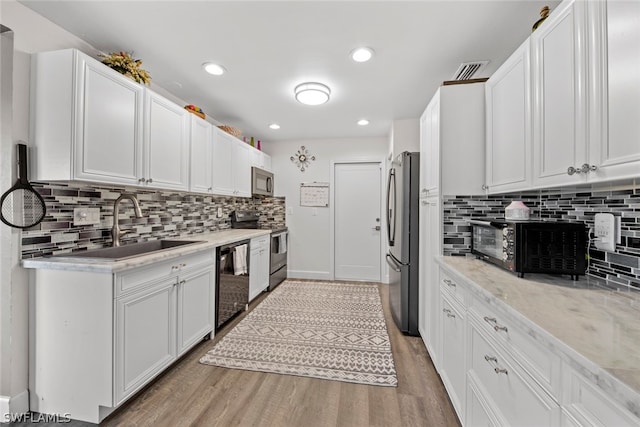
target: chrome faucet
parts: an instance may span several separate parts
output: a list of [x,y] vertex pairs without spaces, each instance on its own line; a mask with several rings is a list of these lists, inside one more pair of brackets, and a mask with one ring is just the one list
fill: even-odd
[[129,199],[133,203],[134,207],[134,211],[137,218],[142,218],[142,213],[138,201],[135,195],[131,193],[122,193],[121,196],[116,199],[114,204],[113,221],[113,226],[111,231],[112,241],[112,246],[116,247],[120,246],[120,239],[122,235],[133,232],[131,230],[121,231],[118,224],[119,220],[119,206],[121,201],[125,199]]

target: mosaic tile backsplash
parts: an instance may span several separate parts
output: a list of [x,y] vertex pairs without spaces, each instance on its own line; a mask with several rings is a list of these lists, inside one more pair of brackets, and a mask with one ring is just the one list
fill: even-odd
[[[122,230],[131,230],[132,233],[123,235],[121,239],[123,244],[159,238],[174,238],[231,228],[230,213],[237,209],[255,208],[261,212],[259,224],[260,228],[277,228],[285,225],[285,198],[273,197],[245,198],[203,195],[199,194],[77,183],[32,183],[33,187],[44,197],[48,212],[40,224],[24,231],[22,235],[22,258],[30,258],[79,250],[100,248],[111,245],[111,228],[113,224],[113,206],[116,199],[124,192],[135,193],[143,214],[143,218],[136,218],[131,201],[125,200],[120,204],[119,223]],[[74,226],[74,208],[100,208],[100,224]],[[222,217],[217,216],[218,207],[222,208]]]
[[471,229],[467,221],[474,218],[488,218],[504,217],[504,208],[515,200],[522,200],[531,210],[531,219],[581,221],[586,223],[589,230],[593,227],[595,213],[611,213],[621,218],[621,243],[616,245],[616,252],[607,252],[599,250],[591,243],[589,247],[590,260],[588,274],[606,279],[620,285],[640,288],[640,186],[634,183],[626,185],[612,186],[605,189],[599,189],[588,186],[544,190],[520,193],[485,196],[443,196],[443,255],[468,255],[471,249]]

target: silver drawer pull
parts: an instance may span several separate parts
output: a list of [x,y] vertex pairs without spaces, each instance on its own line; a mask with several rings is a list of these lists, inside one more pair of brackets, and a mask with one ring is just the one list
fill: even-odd
[[494,329],[496,332],[501,331],[508,332],[508,328],[506,326],[502,326],[497,324],[494,327]]
[[488,323],[497,323],[497,319],[493,317],[490,317],[486,316],[482,319]]
[[446,308],[442,309],[443,312],[449,314],[447,313],[451,313],[451,310]]
[[493,356],[485,355],[484,357],[487,362],[492,362],[497,363],[497,357]]
[[171,270],[174,271],[178,270],[179,268],[179,266],[173,265],[175,266],[171,266]]
[[447,285],[452,287],[456,287],[456,284],[450,280],[449,279],[445,279],[443,280],[446,285],[447,283]]
[[181,263],[180,266],[180,268],[183,268],[187,266],[187,264],[185,263]]
[[508,370],[504,368],[495,367],[494,370],[496,374],[503,374],[508,375]]
[[184,285],[186,282],[186,280],[183,280],[179,282],[180,285]]

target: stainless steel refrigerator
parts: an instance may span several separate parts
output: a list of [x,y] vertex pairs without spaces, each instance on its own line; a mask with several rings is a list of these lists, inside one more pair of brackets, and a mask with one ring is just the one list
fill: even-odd
[[392,163],[389,173],[387,184],[387,195],[386,216],[389,251],[385,257],[389,266],[389,299],[392,316],[396,324],[403,333],[418,336],[418,299],[419,229],[419,173],[420,153],[404,152],[396,157]]

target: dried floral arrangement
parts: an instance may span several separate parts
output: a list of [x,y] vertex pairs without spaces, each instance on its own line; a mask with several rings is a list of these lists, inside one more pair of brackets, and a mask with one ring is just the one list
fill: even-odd
[[149,85],[151,78],[148,72],[141,68],[142,62],[140,59],[134,60],[129,52],[114,52],[107,55],[98,55],[103,58],[102,63],[119,72],[124,75],[128,76],[138,83]]

